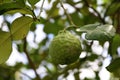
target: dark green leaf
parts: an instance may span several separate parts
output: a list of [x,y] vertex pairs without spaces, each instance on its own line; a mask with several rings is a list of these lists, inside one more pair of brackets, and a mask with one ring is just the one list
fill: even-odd
[[20,9],[24,7],[25,7],[25,3],[24,0],[17,0],[15,1],[14,1],[6,3],[0,4],[0,15],[5,13],[6,12],[11,10]]
[[6,14],[13,14],[18,12],[22,14],[28,14],[33,16],[33,12],[31,11],[29,7],[23,7],[25,8],[11,10],[6,12]]
[[110,7],[109,9],[108,7],[107,15],[114,15],[112,14],[116,13],[117,10],[120,10],[120,2],[117,2],[113,3]]
[[120,45],[120,35],[118,34],[116,34],[113,39],[110,45],[109,49],[109,53],[112,55],[116,54],[117,52],[117,50]]
[[57,7],[56,7],[59,2],[59,0],[56,0],[53,4],[52,8],[48,11],[48,17],[52,17],[50,16],[54,13],[54,9],[55,11]]
[[33,6],[38,2],[41,0],[28,0],[28,1],[31,5],[32,6]]
[[66,2],[72,5],[74,5],[76,4],[72,1],[74,0],[66,0]]
[[58,35],[58,32],[64,28],[59,22],[60,21],[55,21],[54,23],[48,22],[46,23],[44,27],[44,31],[48,34],[52,33],[56,35],[57,33]]
[[90,15],[83,15],[83,17],[81,21],[85,22],[83,23],[86,24],[92,24],[96,22],[100,22],[99,18],[92,14],[88,14]]
[[94,54],[92,54],[86,58],[89,59],[87,60],[93,61],[98,58],[98,55]]
[[83,25],[83,23],[82,19],[81,19],[79,14],[76,12],[72,14],[71,15],[73,22],[77,25]]
[[23,43],[19,44],[18,43],[17,48],[19,52],[24,52],[23,46],[24,47]]
[[11,2],[11,0],[0,0],[0,4],[1,3]]
[[35,31],[36,29],[36,24],[33,22],[31,25],[30,29],[31,31]]
[[117,58],[113,60],[112,61],[109,65],[109,66],[106,67],[108,71],[113,72],[120,68],[120,58]]

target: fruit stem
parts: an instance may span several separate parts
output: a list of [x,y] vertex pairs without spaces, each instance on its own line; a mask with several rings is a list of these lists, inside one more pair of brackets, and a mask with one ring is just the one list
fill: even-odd
[[73,30],[79,27],[75,25],[71,25],[69,26],[64,28],[64,32],[66,30]]

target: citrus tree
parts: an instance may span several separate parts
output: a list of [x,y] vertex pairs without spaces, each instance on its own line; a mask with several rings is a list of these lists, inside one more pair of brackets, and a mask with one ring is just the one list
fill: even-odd
[[[0,0],[0,16],[1,20],[0,27],[0,80],[66,80],[70,75],[74,78],[70,80],[101,80],[100,73],[103,67],[110,72],[110,78],[120,78],[120,56],[119,58],[120,52],[120,0]],[[20,54],[25,56],[24,58],[28,61],[25,63],[20,61],[16,61],[13,66],[6,62],[9,58],[12,52],[16,51],[16,54]],[[85,70],[91,70],[92,73],[88,75],[95,74],[91,77],[87,77],[86,75],[82,76],[82,72]],[[42,30],[39,31],[39,29],[43,29],[45,37],[42,37]],[[106,59],[110,59],[109,60],[106,67],[105,65],[104,67]],[[42,38],[41,41],[37,38]],[[32,70],[31,73],[29,73],[29,70]],[[15,56],[18,58],[21,56]]]

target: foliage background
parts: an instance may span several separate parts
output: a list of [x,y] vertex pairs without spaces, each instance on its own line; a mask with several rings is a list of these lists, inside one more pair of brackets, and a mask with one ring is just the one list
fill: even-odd
[[[68,75],[72,76],[71,80],[102,80],[102,77],[100,77],[101,71],[107,67],[107,70],[111,71],[110,78],[107,80],[111,79],[116,80],[114,79],[119,79],[120,75],[120,68],[119,70],[120,63],[120,59],[119,57],[120,51],[120,1],[118,0],[60,0],[5,0],[0,0],[0,17],[2,18],[0,26],[0,56],[4,57],[5,59],[6,60],[12,52],[10,51],[12,50],[14,54],[10,55],[12,56],[17,55],[16,61],[13,61],[13,57],[10,58],[6,63],[2,63],[0,66],[0,80],[64,80],[68,79]],[[89,25],[89,27],[87,28],[83,28],[88,34],[92,31],[91,35],[87,36],[92,40],[86,40],[85,35],[84,30],[82,33],[78,31],[76,31],[74,27],[70,28],[69,31],[71,31],[77,35],[79,37],[82,44],[83,50],[80,56],[80,59],[74,63],[70,65],[54,65],[50,60],[48,50],[50,42],[54,36],[56,36],[59,31],[62,30],[67,27],[72,26],[77,26],[79,30],[83,27],[87,27],[83,25]],[[107,30],[109,29],[109,25],[107,29],[105,25],[105,24],[113,25],[116,30],[115,35],[111,37],[111,35],[113,35],[113,31],[108,32],[108,34],[106,34]],[[97,24],[95,23],[101,23],[99,24],[103,25],[101,29],[97,30],[96,29],[96,28],[91,29],[90,26],[91,27]],[[84,76],[83,72],[88,71],[91,73],[89,75],[85,74]],[[5,37],[9,38],[4,43],[3,45],[1,42],[3,41],[7,38]],[[5,62],[2,60],[0,60],[0,62]],[[16,62],[13,64],[9,64],[13,62]],[[12,42],[12,48],[11,46],[10,42],[11,44]],[[19,58],[21,58],[20,60],[19,62]],[[25,17],[28,16],[30,17]],[[100,31],[103,30],[102,32]],[[9,35],[11,34],[12,36]],[[107,39],[105,38],[108,37]],[[10,54],[5,54],[8,53]]]

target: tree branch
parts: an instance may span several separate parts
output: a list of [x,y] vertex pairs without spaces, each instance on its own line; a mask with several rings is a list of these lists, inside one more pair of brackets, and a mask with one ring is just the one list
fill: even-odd
[[26,55],[30,66],[33,70],[35,73],[37,80],[41,80],[41,79],[38,74],[35,67],[34,62],[32,61],[26,48],[27,48],[27,42],[25,37],[24,42],[24,51]]
[[105,18],[102,18],[99,12],[92,6],[86,1],[88,0],[82,0],[85,2],[86,6],[90,8],[95,12],[102,23],[105,24],[106,23],[104,19]]
[[117,26],[116,33],[120,34],[120,10],[118,10],[116,16],[117,14]]
[[39,17],[40,17],[43,10],[43,7],[45,0],[43,0],[42,4],[40,8],[40,12],[38,16]]
[[76,26],[72,20],[71,16],[67,13],[66,9],[65,9],[61,0],[59,0],[60,2],[60,4],[64,11],[71,25],[72,25]]
[[114,0],[107,6],[104,16],[105,18],[107,16],[107,12],[108,12],[110,8],[113,4],[115,1],[116,0]]
[[32,78],[28,75],[20,71],[18,71],[18,72],[27,77],[31,80]]

